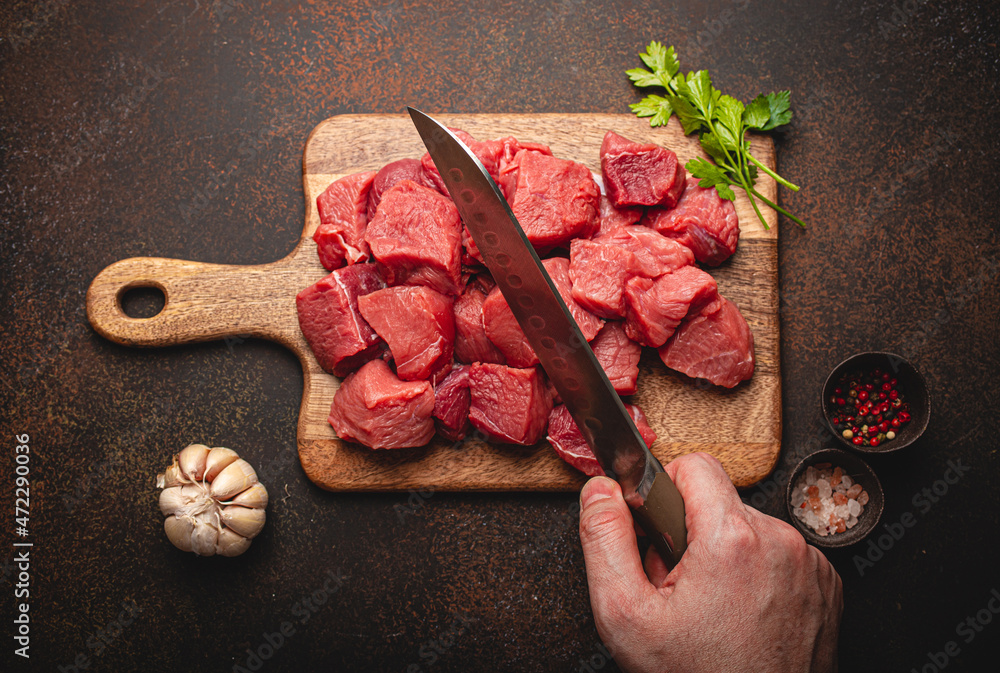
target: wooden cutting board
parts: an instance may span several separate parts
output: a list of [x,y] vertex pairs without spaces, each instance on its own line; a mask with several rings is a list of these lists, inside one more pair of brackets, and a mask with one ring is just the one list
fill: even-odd
[[[95,330],[112,341],[129,346],[155,347],[249,335],[279,342],[294,351],[303,365],[304,388],[298,425],[298,453],[307,476],[320,487],[335,491],[389,491],[431,488],[444,491],[578,490],[585,478],[562,461],[545,441],[533,447],[495,446],[471,440],[456,445],[438,438],[424,448],[377,451],[339,440],[326,420],[339,380],[320,369],[299,329],[294,295],[328,274],[319,261],[312,235],[319,223],[315,198],[337,177],[364,170],[375,170],[395,159],[421,156],[425,150],[407,115],[342,115],[323,121],[309,136],[304,150],[303,173],[306,219],[301,241],[287,257],[271,264],[252,266],[222,265],[158,258],[130,258],[108,266],[93,280],[87,295],[88,317]],[[763,230],[743,192],[736,190],[741,237],[736,255],[713,272],[721,293],[739,306],[755,337],[756,370],[751,380],[731,390],[705,385],[666,369],[650,349],[640,363],[639,392],[630,400],[642,407],[658,437],[652,451],[665,463],[687,452],[707,451],[719,458],[736,486],[749,486],[770,474],[780,452],[781,415],[776,214],[763,209],[771,230]],[[702,154],[696,139],[685,136],[674,118],[668,126],[655,129],[631,115],[587,114],[440,115],[435,117],[482,140],[511,134],[522,140],[548,143],[556,156],[576,160],[600,173],[599,150],[605,132],[611,129],[635,141],[657,143],[675,151],[683,163]],[[157,287],[165,294],[165,305],[157,316],[141,319],[127,317],[121,307],[122,294],[133,287]],[[752,138],[753,155],[770,167],[775,167],[774,145],[769,137]],[[776,184],[764,175],[757,189],[776,202]]]

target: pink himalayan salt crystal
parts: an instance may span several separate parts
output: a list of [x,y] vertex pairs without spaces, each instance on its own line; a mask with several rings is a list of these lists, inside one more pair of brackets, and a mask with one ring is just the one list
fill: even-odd
[[842,470],[839,466],[834,469],[833,474],[830,480],[831,487],[836,487],[842,480],[843,475]]
[[858,524],[858,519],[869,499],[868,494],[838,467],[834,468],[828,462],[814,466],[810,466],[793,487],[791,499],[795,516],[807,526],[821,536],[826,536],[844,532]]

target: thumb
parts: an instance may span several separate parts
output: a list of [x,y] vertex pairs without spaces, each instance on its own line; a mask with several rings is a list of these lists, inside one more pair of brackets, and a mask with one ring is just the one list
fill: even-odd
[[637,545],[632,516],[622,496],[619,485],[614,481],[605,477],[595,477],[586,483],[581,494],[580,533],[592,605],[595,613],[601,613],[607,608],[640,599],[646,587],[651,588],[643,569]]

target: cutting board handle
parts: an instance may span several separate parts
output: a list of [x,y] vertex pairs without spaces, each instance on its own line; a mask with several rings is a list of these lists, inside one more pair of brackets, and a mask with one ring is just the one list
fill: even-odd
[[[89,320],[96,331],[109,340],[127,346],[156,347],[235,337],[259,337],[283,343],[296,350],[302,340],[297,321],[294,295],[303,288],[302,271],[294,264],[294,253],[283,260],[270,264],[254,266],[211,264],[163,258],[138,257],[119,261],[107,267],[92,281],[87,294],[87,311]],[[131,318],[122,309],[122,297],[128,290],[142,287],[158,288],[165,296],[165,304],[157,315],[147,318]]]

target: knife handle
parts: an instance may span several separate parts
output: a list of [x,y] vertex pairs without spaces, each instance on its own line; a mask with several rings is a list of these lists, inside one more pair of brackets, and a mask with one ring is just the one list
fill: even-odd
[[687,536],[685,520],[685,510],[682,497],[669,476],[664,472],[658,472],[655,477],[643,504],[633,509],[633,515],[648,536],[669,569],[673,568],[680,559],[687,546]]

